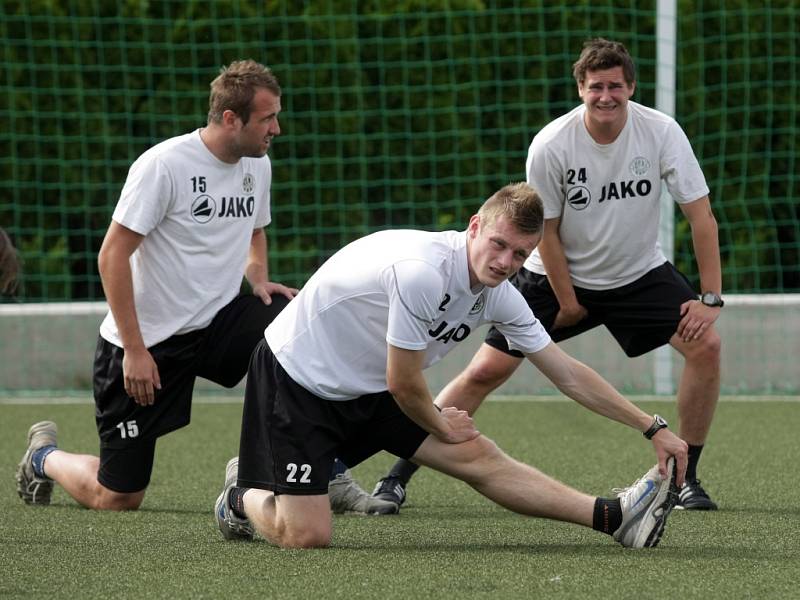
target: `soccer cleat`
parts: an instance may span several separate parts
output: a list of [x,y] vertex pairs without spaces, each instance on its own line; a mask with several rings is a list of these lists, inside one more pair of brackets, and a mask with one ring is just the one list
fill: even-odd
[[620,491],[619,496],[623,516],[621,525],[613,534],[614,539],[624,546],[633,548],[656,547],[663,533],[667,518],[674,507],[677,500],[676,471],[674,458],[670,457],[667,462],[668,476],[662,480],[657,465],[652,468],[641,478],[629,487]]
[[695,479],[693,480],[687,480],[680,491],[678,501],[676,508],[688,510],[707,510],[712,511],[718,509],[717,504],[712,500],[704,489],[700,484],[700,480]]
[[392,502],[399,508],[405,502],[406,496],[406,491],[403,482],[397,477],[391,476],[387,476],[378,481],[372,494],[372,498],[377,498],[384,501]]
[[54,484],[52,479],[45,477],[39,477],[34,471],[32,461],[33,454],[37,449],[47,446],[56,446],[57,425],[50,421],[41,421],[31,426],[28,432],[28,446],[16,470],[16,481],[18,494],[26,504],[41,505],[49,505]]
[[349,470],[345,470],[328,483],[328,491],[331,509],[335,514],[351,513],[375,515],[380,514],[396,514],[399,510],[398,504],[371,496],[358,485],[351,475]]
[[215,505],[215,513],[219,529],[225,539],[232,540],[252,540],[254,535],[253,528],[248,519],[244,519],[237,516],[230,507],[229,502],[229,498],[230,492],[237,482],[238,472],[238,456],[229,460],[226,466],[224,489],[217,499]]

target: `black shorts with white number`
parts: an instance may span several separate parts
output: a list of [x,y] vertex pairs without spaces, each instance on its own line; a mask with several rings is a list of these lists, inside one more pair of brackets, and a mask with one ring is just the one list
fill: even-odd
[[102,484],[116,491],[131,492],[144,489],[149,482],[156,438],[190,423],[192,393],[196,377],[203,377],[226,387],[234,387],[245,375],[252,350],[263,337],[265,328],[289,301],[283,296],[274,296],[272,304],[267,306],[256,296],[244,294],[237,297],[217,314],[208,327],[181,335],[175,335],[148,349],[157,366],[162,388],[155,391],[155,403],[150,406],[138,406],[125,391],[122,365],[124,350],[99,337],[95,354],[93,378],[96,420],[100,442],[101,465],[98,478]]
[[[571,338],[599,325],[606,327],[629,357],[639,356],[667,343],[676,332],[680,318],[680,305],[688,300],[697,298],[688,281],[671,263],[666,262],[630,284],[609,290],[592,290],[574,287],[578,302],[589,311],[587,317],[576,325],[564,328],[551,329],[559,309],[559,304],[546,276],[534,273],[523,268],[512,278],[512,282],[523,295],[537,318],[556,342]],[[495,328],[491,328],[484,342],[497,349],[515,356],[523,356],[519,352],[509,349],[505,337]]]
[[389,392],[376,393],[345,401],[331,401],[316,396],[292,380],[274,356],[266,341],[262,340],[253,353],[247,379],[239,455],[238,486],[263,489],[290,495],[314,495],[327,493],[330,473],[334,458],[338,457],[351,468],[382,449],[404,458],[411,458],[428,434],[402,412]]

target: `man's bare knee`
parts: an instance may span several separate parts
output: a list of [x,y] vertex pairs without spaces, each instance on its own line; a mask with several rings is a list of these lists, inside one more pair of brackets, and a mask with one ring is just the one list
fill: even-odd
[[513,373],[517,366],[519,361],[515,360],[511,357],[504,355],[499,360],[492,355],[483,355],[477,360],[473,360],[468,366],[466,370],[466,375],[470,384],[491,391],[503,383]]
[[307,549],[329,547],[331,540],[331,531],[306,530],[300,531],[292,532],[285,536],[279,545],[284,548]]
[[131,493],[122,493],[113,491],[100,485],[100,490],[97,496],[95,506],[91,507],[98,510],[123,511],[129,511],[136,510],[141,506],[144,496],[144,491]]
[[448,445],[426,440],[420,452],[411,459],[459,479],[472,486],[478,485],[491,473],[498,468],[502,467],[502,463],[507,457],[494,442],[485,436],[481,435],[474,439],[458,444]]
[[689,345],[689,349],[686,354],[686,360],[698,364],[702,364],[711,367],[715,365],[719,365],[721,357],[721,337],[713,330]]
[[332,538],[332,529],[330,525],[317,527],[310,525],[293,526],[284,521],[279,520],[275,525],[274,529],[266,531],[259,531],[262,535],[275,544],[284,548],[301,549],[320,548],[329,546]]

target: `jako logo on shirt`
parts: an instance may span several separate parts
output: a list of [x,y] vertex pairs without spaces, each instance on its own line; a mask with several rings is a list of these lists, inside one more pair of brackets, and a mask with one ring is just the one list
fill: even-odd
[[196,198],[192,204],[191,213],[193,219],[199,223],[206,223],[211,220],[215,215],[218,218],[236,218],[249,217],[253,215],[254,211],[255,200],[254,196],[246,196],[222,197],[218,211],[216,201],[211,196],[203,195]]
[[581,186],[575,186],[568,189],[567,194],[567,202],[574,210],[584,210],[589,205],[591,198],[591,194],[588,188]]
[[207,223],[214,215],[216,211],[216,204],[213,198],[207,195],[201,195],[194,200],[191,209],[192,218],[199,223]]
[[647,179],[641,179],[637,181],[631,180],[614,182],[610,182],[602,187],[601,196],[597,202],[602,203],[607,200],[623,199],[628,198],[641,197],[649,195],[652,190],[652,183]]
[[463,323],[454,327],[450,326],[448,322],[443,321],[434,329],[429,329],[428,334],[439,342],[441,342],[445,344],[451,341],[459,342],[465,339],[471,332],[470,327]]

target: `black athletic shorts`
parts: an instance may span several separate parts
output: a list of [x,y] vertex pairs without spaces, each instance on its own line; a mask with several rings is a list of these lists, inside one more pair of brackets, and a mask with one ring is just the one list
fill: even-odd
[[410,458],[429,434],[403,413],[389,392],[376,393],[345,401],[331,401],[316,396],[291,379],[274,356],[266,341],[262,340],[253,353],[247,379],[239,455],[238,486],[271,490],[278,494],[301,495],[326,494],[333,461],[337,457],[351,468],[382,449],[402,458]]
[[[688,281],[671,263],[666,262],[630,284],[610,290],[591,290],[578,287],[574,288],[579,303],[587,309],[588,314],[585,319],[573,326],[553,330],[552,326],[559,309],[559,304],[546,276],[534,273],[523,268],[512,279],[512,283],[518,288],[536,316],[554,341],[558,342],[573,337],[599,325],[606,327],[629,357],[636,357],[667,343],[676,332],[680,319],[680,305],[688,300],[697,298]],[[494,326],[488,333],[485,340],[487,344],[510,355],[522,357],[521,352],[510,350],[503,335]]]
[[149,348],[158,368],[162,388],[155,391],[155,403],[150,406],[139,406],[125,393],[122,366],[124,350],[99,336],[94,361],[94,394],[96,409],[96,422],[100,439],[100,468],[97,479],[105,486],[117,492],[134,492],[147,488],[152,469],[156,438],[186,425],[190,422],[192,395],[195,379],[199,376],[227,387],[234,387],[245,375],[252,350],[263,337],[265,328],[288,302],[284,296],[274,295],[269,306],[252,294],[242,294],[221,310],[206,328],[171,337]]

